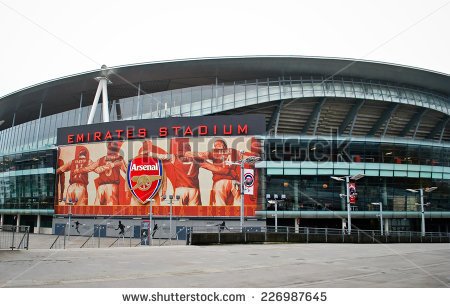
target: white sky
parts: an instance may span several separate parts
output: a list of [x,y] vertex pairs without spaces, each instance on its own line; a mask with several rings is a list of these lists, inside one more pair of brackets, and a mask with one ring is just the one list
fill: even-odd
[[341,57],[374,60],[414,66],[450,74],[450,0],[404,1],[385,0],[371,1],[332,1],[318,0],[298,1],[271,0],[247,1],[243,0],[205,1],[188,0],[182,1],[108,1],[98,0],[58,1],[42,0],[38,1],[0,0],[0,61],[1,73],[0,96],[34,84],[63,76],[100,68],[101,64],[112,66],[171,59],[225,56],[260,55],[296,55]]

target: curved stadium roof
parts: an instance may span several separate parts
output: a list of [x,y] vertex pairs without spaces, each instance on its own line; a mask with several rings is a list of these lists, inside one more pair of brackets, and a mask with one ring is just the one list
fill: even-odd
[[[450,75],[416,68],[391,64],[348,59],[282,56],[262,56],[260,57],[238,57],[193,59],[135,64],[109,68],[110,72],[109,79],[113,82],[108,88],[109,99],[120,99],[137,95],[137,84],[140,84],[142,93],[151,93],[195,86],[246,80],[254,80],[260,78],[287,76],[315,76],[332,79],[349,78],[363,80],[369,82],[373,81],[390,83],[395,85],[418,89],[437,94],[447,100],[447,105],[450,105]],[[96,70],[49,81],[20,90],[0,98],[0,119],[5,121],[3,128],[10,126],[13,113],[20,110],[16,115],[16,125],[36,118],[39,113],[40,104],[44,102],[43,116],[78,108],[80,100],[80,93],[83,93],[84,105],[91,105],[98,83],[93,79],[101,74],[101,70]],[[438,115],[436,111],[437,121],[448,121],[445,113]],[[283,119],[283,113],[280,118],[281,129],[284,124],[289,125],[289,120]],[[267,113],[269,123],[273,110],[268,106]],[[420,109],[412,110],[411,119]],[[387,104],[385,111],[381,110],[380,114],[390,110]],[[405,119],[404,127],[409,125]],[[351,105],[348,110],[343,112],[350,112]],[[429,135],[432,127],[429,132],[423,135]]]

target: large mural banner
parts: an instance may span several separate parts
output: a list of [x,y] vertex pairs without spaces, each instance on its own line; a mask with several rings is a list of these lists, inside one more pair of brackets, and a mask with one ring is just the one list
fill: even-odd
[[[152,202],[154,215],[169,215],[170,205],[174,216],[239,216],[241,200],[241,168],[240,161],[250,156],[261,157],[261,144],[257,138],[250,136],[226,136],[198,137],[177,137],[130,140],[117,140],[102,142],[61,145],[58,150],[57,187],[58,198],[55,207],[56,214],[68,214],[98,216],[143,216],[149,214],[149,203]],[[258,173],[253,164],[245,164],[244,177],[244,200],[246,216],[253,216],[258,200]]]

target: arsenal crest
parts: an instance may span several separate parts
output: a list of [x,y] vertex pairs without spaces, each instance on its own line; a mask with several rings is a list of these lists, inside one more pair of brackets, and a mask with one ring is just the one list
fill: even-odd
[[161,185],[163,173],[162,163],[159,159],[148,157],[137,157],[129,162],[127,174],[127,179],[129,187],[134,196],[143,204],[147,203],[158,191]]

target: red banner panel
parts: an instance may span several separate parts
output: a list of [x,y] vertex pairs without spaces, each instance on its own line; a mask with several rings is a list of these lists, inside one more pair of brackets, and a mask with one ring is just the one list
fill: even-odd
[[[67,214],[69,206],[73,214],[92,216],[143,216],[148,215],[150,199],[153,203],[154,215],[168,216],[171,202],[174,216],[239,216],[241,201],[241,161],[251,156],[261,157],[261,143],[253,137],[236,136],[232,137],[176,138],[102,142],[74,145],[60,146],[58,152],[57,189],[58,198],[55,207],[55,214]],[[251,188],[244,191],[245,216],[254,216],[258,197],[258,182],[257,171],[253,165],[245,164],[247,187],[251,175]]]

